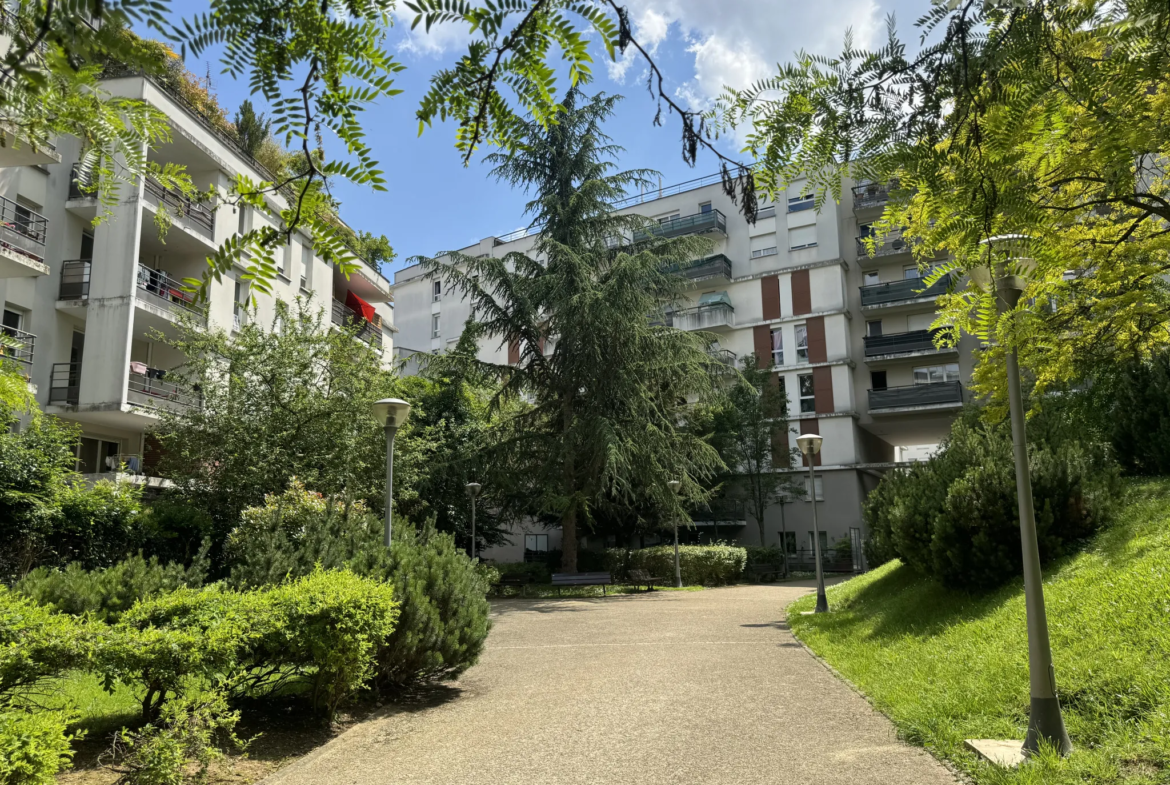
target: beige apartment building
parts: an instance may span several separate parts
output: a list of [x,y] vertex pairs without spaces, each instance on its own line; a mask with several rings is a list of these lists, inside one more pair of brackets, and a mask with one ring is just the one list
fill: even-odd
[[[390,282],[368,264],[347,278],[315,254],[309,237],[301,233],[277,255],[279,274],[271,295],[258,294],[254,309],[242,266],[210,285],[208,302],[197,305],[179,282],[184,278],[204,275],[207,256],[234,233],[260,227],[266,216],[219,202],[195,203],[147,178],[123,187],[111,218],[93,227],[100,205],[82,190],[78,180],[79,140],[70,137],[56,140],[55,149],[34,153],[25,145],[0,147],[0,282],[4,331],[22,344],[11,356],[24,368],[44,412],[80,424],[83,433],[77,468],[87,475],[101,475],[126,464],[139,476],[150,475],[153,454],[148,433],[161,408],[200,406],[199,396],[167,380],[187,359],[154,336],[173,335],[181,319],[209,329],[236,330],[249,318],[271,325],[276,298],[290,302],[299,297],[324,310],[335,325],[355,320],[362,326],[359,336],[391,362],[393,325]],[[162,110],[171,122],[172,141],[148,151],[152,162],[184,165],[199,188],[226,195],[238,172],[258,181],[273,179],[232,142],[149,78],[131,76],[103,82],[110,94],[142,99]],[[175,220],[162,237],[153,218],[164,206]]]
[[[717,175],[638,195],[613,205],[616,211],[641,214],[658,222],[657,232],[668,237],[697,233],[713,241],[712,253],[680,271],[691,281],[689,304],[667,317],[679,329],[709,331],[718,337],[711,350],[730,364],[753,352],[775,372],[789,399],[790,449],[798,433],[819,433],[825,441],[816,462],[818,511],[823,543],[849,538],[858,544],[865,535],[860,506],[882,475],[900,462],[924,456],[943,438],[967,397],[965,385],[971,374],[976,340],[965,335],[957,348],[936,349],[930,330],[938,295],[946,290],[947,280],[925,289],[906,240],[889,236],[871,258],[862,247],[889,196],[883,186],[845,184],[841,203],[826,203],[819,211],[803,183],[795,183],[773,203],[763,203],[750,223],[722,190]],[[445,289],[445,281],[426,276],[418,265],[395,274],[397,353],[411,368],[410,354],[443,352],[453,345],[470,315],[469,303]],[[779,545],[782,514],[790,547],[812,547],[811,511],[808,501],[794,501],[768,511],[766,544]],[[741,510],[716,512],[687,534],[691,540],[712,537],[758,545],[758,528]],[[484,556],[512,562],[534,547],[558,548],[559,532],[535,528],[516,532],[511,545],[489,551]],[[460,249],[463,254],[499,256],[529,249],[536,239],[524,230]],[[506,345],[495,340],[481,344],[480,358],[503,363],[517,361]],[[785,456],[777,455],[777,471],[791,472],[807,486],[806,470],[784,466]]]

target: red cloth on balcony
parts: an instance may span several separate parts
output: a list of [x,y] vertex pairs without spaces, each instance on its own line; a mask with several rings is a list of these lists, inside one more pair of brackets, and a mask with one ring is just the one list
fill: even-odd
[[363,300],[351,291],[347,291],[345,303],[353,312],[361,316],[368,322],[372,322],[375,316],[375,310],[373,306]]

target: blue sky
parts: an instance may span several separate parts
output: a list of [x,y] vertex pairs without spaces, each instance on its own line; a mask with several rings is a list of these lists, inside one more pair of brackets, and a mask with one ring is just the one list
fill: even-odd
[[[406,67],[396,81],[403,94],[372,107],[363,121],[367,136],[389,184],[385,193],[340,183],[335,191],[345,220],[356,228],[387,235],[399,256],[385,272],[389,277],[408,257],[462,246],[521,227],[525,194],[495,182],[478,158],[465,168],[454,146],[454,125],[434,126],[418,136],[414,112],[433,72],[455,60],[467,43],[460,30],[445,28],[423,35],[409,32],[409,16],[403,15],[388,35],[386,45]],[[804,0],[631,0],[628,4],[636,37],[655,52],[655,59],[668,77],[667,88],[683,106],[703,107],[727,84],[743,85],[774,72],[776,62],[788,61],[798,49],[829,54],[839,52],[846,27],[853,27],[856,44],[875,44],[884,36],[885,15],[894,11],[903,37],[913,38],[912,21],[928,9],[928,0]],[[719,168],[712,156],[703,154],[693,170],[681,161],[679,120],[665,115],[661,128],[651,125],[657,107],[646,91],[643,65],[633,58],[610,64],[598,45],[594,81],[585,91],[615,93],[626,96],[606,131],[626,150],[618,163],[625,168],[645,167],[661,171],[664,186],[711,173]],[[220,74],[212,53],[210,64],[213,86],[229,115],[249,94],[246,84]],[[208,57],[187,60],[187,68],[200,75],[206,74]],[[183,2],[174,5],[185,13],[202,12],[201,3]],[[731,138],[723,141],[724,152],[734,152],[738,145]]]

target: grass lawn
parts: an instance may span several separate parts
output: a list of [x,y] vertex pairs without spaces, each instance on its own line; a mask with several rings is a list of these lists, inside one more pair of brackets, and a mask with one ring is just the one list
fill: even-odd
[[904,739],[924,747],[968,773],[976,783],[1064,785],[1068,783],[1170,784],[1170,479],[1130,484],[1126,507],[1113,527],[1101,533],[1085,551],[1046,569],[1044,583],[1059,694],[1075,752],[1066,759],[1043,755],[1018,770],[1008,772],[980,762],[962,748],[964,738],[1024,738],[1029,702],[1025,616],[1021,579],[990,594],[976,595],[946,590],[895,562],[828,590],[831,615],[803,616],[798,612],[813,608],[814,597],[803,598],[790,608],[790,624],[797,636],[859,688],[894,721]]

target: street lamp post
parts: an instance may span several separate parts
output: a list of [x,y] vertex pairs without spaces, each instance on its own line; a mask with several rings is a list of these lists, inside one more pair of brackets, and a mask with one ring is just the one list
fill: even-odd
[[820,451],[823,439],[819,434],[804,434],[797,437],[797,443],[809,466],[809,489],[812,514],[814,541],[814,556],[816,564],[817,599],[814,613],[825,613],[829,612],[824,582],[822,558],[820,545],[815,486],[814,464],[813,457]]
[[393,476],[393,454],[394,440],[397,430],[406,422],[411,408],[409,403],[401,399],[390,398],[380,400],[372,404],[373,413],[376,419],[383,424],[386,441],[386,476],[384,538],[384,546],[389,548],[391,544]]
[[[674,552],[675,587],[682,588],[681,571],[679,553],[678,528],[677,516],[672,516],[673,520]],[[668,488],[677,496],[681,487],[681,481],[673,480],[667,483]]]
[[[1071,753],[1072,745],[1064,725],[1055,684],[1055,674],[1048,629],[1027,449],[1025,415],[1023,406],[1017,348],[1013,343],[1005,358],[1020,524],[1029,653],[1030,688],[1030,721],[1023,749],[1027,753],[1038,752],[1043,741],[1057,748],[1062,756]],[[972,282],[987,291],[994,287],[998,309],[1001,314],[1016,308],[1026,286],[1026,276],[1034,267],[1035,262],[1024,255],[1028,239],[1025,235],[1003,235],[985,241],[994,253],[998,248],[1006,251],[1006,259],[971,270]]]
[[482,487],[481,483],[470,482],[465,485],[466,494],[471,498],[471,538],[470,557],[474,560],[476,556],[476,500],[481,491]]

